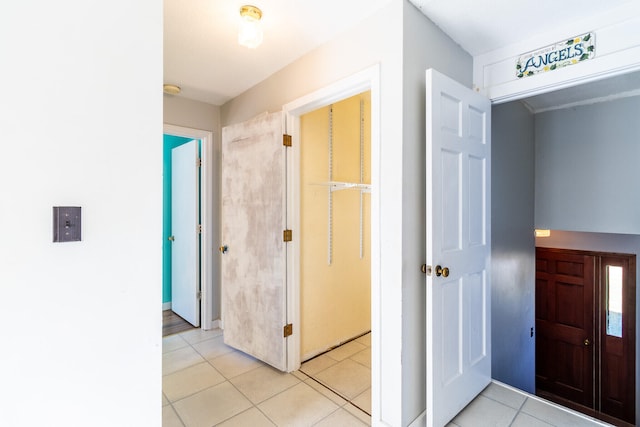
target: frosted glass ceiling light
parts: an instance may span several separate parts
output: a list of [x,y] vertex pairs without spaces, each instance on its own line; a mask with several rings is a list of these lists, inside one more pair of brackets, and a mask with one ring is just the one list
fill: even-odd
[[241,21],[239,30],[238,41],[240,45],[250,48],[256,48],[263,42],[263,34],[260,22],[262,15],[262,13],[260,9],[254,6],[249,5],[245,5],[240,8]]

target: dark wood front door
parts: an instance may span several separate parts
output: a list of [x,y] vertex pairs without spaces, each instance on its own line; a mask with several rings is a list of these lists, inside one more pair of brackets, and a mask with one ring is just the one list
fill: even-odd
[[537,331],[536,354],[536,387],[588,407],[593,406],[594,336],[594,287],[595,257],[577,254],[570,254],[537,248],[536,261],[536,327]]
[[632,423],[635,417],[635,255],[600,253],[560,249],[536,248],[536,393],[614,423],[607,415]]

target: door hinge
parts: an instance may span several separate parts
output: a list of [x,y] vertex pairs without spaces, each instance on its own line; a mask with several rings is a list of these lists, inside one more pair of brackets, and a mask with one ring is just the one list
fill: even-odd
[[283,330],[283,334],[285,338],[292,335],[292,324],[288,324],[284,326]]
[[200,157],[199,156],[196,160],[196,167],[201,167],[201,164],[202,162]]
[[198,300],[201,300],[202,296],[202,292],[201,291],[197,291],[196,296]]
[[200,234],[202,233],[202,225],[200,224],[198,224],[197,229],[197,233]]
[[286,242],[291,242],[292,240],[292,230],[284,230],[283,233],[283,241]]
[[292,139],[291,135],[283,134],[283,146],[287,147],[291,147],[292,145]]

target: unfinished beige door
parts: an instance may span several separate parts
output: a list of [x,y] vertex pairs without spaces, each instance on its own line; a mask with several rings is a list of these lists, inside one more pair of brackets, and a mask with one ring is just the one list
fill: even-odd
[[286,224],[286,149],[282,143],[282,113],[264,114],[249,121],[222,128],[222,155],[221,270],[222,320],[225,343],[281,370],[286,370],[286,339],[283,332],[286,321],[286,249],[282,234]]

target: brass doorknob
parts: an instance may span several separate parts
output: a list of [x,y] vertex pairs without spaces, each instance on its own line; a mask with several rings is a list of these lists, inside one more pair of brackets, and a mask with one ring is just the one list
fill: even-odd
[[585,346],[589,346],[590,345],[590,341],[589,339],[585,339],[583,343],[584,343]]
[[444,268],[439,265],[435,266],[436,276],[441,276],[445,277],[445,278],[449,276],[449,269],[448,267],[444,267]]
[[169,235],[168,240],[172,242],[175,241],[175,237],[174,236],[170,236]]
[[227,245],[223,245],[219,247],[219,249],[220,253],[224,254],[228,251],[228,247]]

